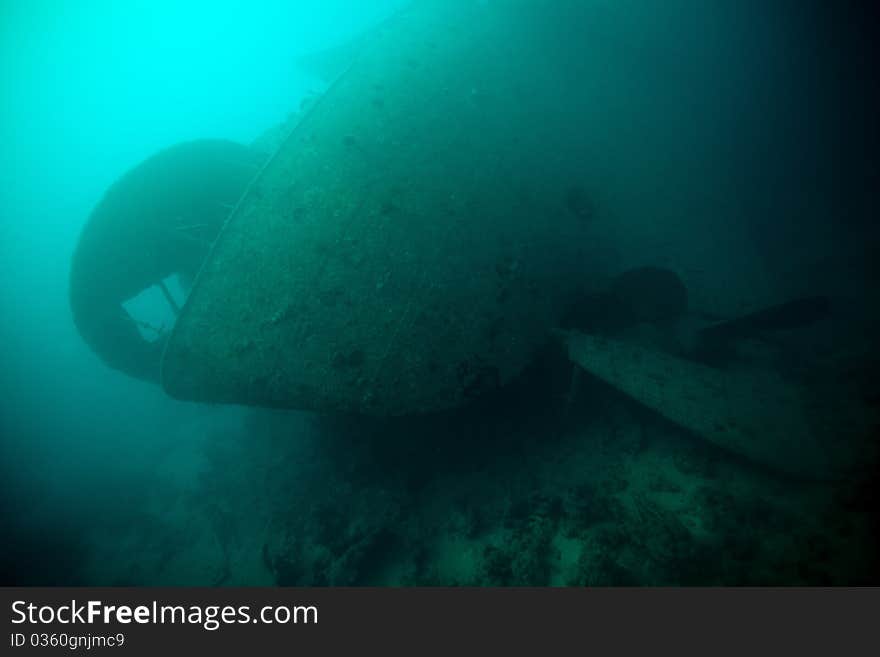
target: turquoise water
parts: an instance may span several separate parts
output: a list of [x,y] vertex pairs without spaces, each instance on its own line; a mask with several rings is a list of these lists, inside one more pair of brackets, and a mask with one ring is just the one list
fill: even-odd
[[[439,585],[877,584],[876,447],[877,374],[876,77],[868,11],[791,2],[449,2],[470,21],[461,26],[437,11],[412,22],[428,36],[400,47],[408,2],[287,3],[17,3],[0,9],[0,66],[3,88],[0,208],[0,300],[3,306],[0,430],[2,582],[6,584]],[[107,336],[85,341],[71,311],[74,255],[94,210],[115,180],[163,149],[196,139],[228,140],[251,150],[256,173],[281,145],[312,165],[289,207],[304,207],[347,171],[369,171],[333,198],[340,209],[369,202],[382,187],[376,210],[416,253],[436,224],[417,222],[470,181],[485,182],[486,196],[447,204],[458,213],[442,263],[487,252],[524,216],[543,246],[491,261],[493,303],[551,302],[570,286],[564,313],[547,311],[547,330],[572,318],[573,328],[717,371],[723,381],[760,374],[728,413],[741,426],[756,426],[759,450],[728,441],[694,414],[714,417],[711,403],[670,393],[652,406],[654,360],[616,380],[571,364],[559,344],[513,312],[491,325],[495,343],[534,340],[526,359],[515,349],[479,352],[457,376],[461,389],[428,413],[387,419],[313,409],[271,410],[243,403],[235,372],[254,366],[246,351],[207,363],[217,380],[193,380],[202,403],[173,400],[153,377],[108,367]],[[242,190],[224,183],[223,209],[157,212],[170,185],[162,182],[118,213],[120,227],[136,226],[134,216],[166,221],[175,239],[124,233],[100,242],[86,296],[128,277],[168,243],[197,243],[197,263],[160,273],[180,306],[213,239],[203,225],[224,221]],[[470,344],[453,329],[478,316],[482,259],[470,279],[435,279],[433,290],[468,299],[467,308],[439,306],[415,344],[399,342],[401,359],[434,353],[443,373],[444,351]],[[769,375],[803,392],[806,424],[827,457],[806,476],[808,443],[768,429],[754,402],[769,399]],[[704,354],[692,345],[699,328],[792,300],[820,298],[805,314],[788,308]],[[119,297],[143,340],[165,339],[176,315],[148,276],[142,293]],[[286,245],[270,230],[264,247],[225,267],[221,296],[234,318],[262,263]],[[355,326],[356,348],[337,349],[326,330],[312,343],[334,354],[334,377],[370,366],[372,333]],[[246,314],[256,325],[273,327],[272,349],[288,335],[272,294]],[[260,205],[250,190],[224,237],[256,235]],[[331,243],[322,256],[375,260],[370,223],[356,242]],[[407,288],[365,276],[340,284],[352,302]],[[687,292],[686,310],[656,276],[620,279],[621,274],[648,265],[673,274]],[[193,331],[196,350],[218,344],[215,326],[198,323]],[[396,116],[410,89],[423,93],[423,109]],[[274,388],[256,375],[247,388],[263,403]],[[336,215],[307,212],[320,236]],[[460,142],[447,135],[458,114],[470,131]],[[313,297],[325,304],[332,275],[316,282]],[[574,246],[584,269],[575,273],[561,263]],[[196,166],[192,184],[174,192],[178,202],[208,174]],[[508,224],[491,223],[496,207],[513,208]],[[425,175],[431,163],[448,164],[448,176]],[[549,262],[549,276],[516,282]],[[568,239],[571,225],[584,228],[583,243]],[[692,371],[686,364],[669,377],[686,382]],[[297,243],[290,270],[307,260]],[[226,331],[240,328],[214,309]],[[182,318],[204,317],[190,306]]]

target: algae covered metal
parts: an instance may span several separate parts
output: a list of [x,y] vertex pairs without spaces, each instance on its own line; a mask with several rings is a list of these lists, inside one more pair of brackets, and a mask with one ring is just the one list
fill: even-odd
[[138,321],[127,312],[123,303],[154,285],[159,286],[173,308],[175,304],[162,280],[174,274],[190,281],[198,270],[227,215],[263,161],[263,157],[256,151],[227,140],[201,139],[178,144],[162,150],[127,172],[109,188],[91,214],[80,236],[72,257],[69,287],[71,312],[78,332],[94,352],[108,365],[131,376],[151,382],[158,382],[165,334],[154,327],[155,339],[147,340],[140,333]]
[[589,278],[592,221],[588,213],[574,211],[566,200],[578,186],[578,162],[563,126],[551,81],[534,70],[535,55],[524,36],[529,28],[504,11],[485,12],[480,3],[422,2],[383,25],[349,68],[313,106],[254,180],[231,215],[200,272],[167,345],[162,366],[162,386],[174,397],[193,400],[389,415],[451,408],[514,377],[548,338],[574,289]]
[[745,368],[720,370],[631,342],[570,332],[563,336],[570,358],[591,374],[664,417],[709,442],[751,460],[794,475],[823,479],[843,478],[850,475],[863,462],[872,462],[873,456],[864,446],[840,441],[830,429],[832,423],[844,424],[856,436],[865,434],[864,418],[848,405],[838,403],[833,412],[817,404],[805,388],[766,369]]

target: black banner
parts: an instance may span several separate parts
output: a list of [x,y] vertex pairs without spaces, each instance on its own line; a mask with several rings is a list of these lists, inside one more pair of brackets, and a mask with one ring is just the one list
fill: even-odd
[[540,654],[670,650],[702,654],[735,651],[739,654],[774,652],[789,654],[803,650],[849,655],[874,649],[876,614],[880,606],[880,589],[325,589],[303,588],[278,589],[68,588],[2,588],[6,634],[1,654],[115,652],[129,654],[240,654],[245,650],[262,654],[291,654],[300,650],[328,654],[353,651],[397,650],[408,654],[441,651],[456,654],[511,651]]

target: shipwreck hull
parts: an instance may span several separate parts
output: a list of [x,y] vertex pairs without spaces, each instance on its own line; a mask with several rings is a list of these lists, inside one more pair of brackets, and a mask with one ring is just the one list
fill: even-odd
[[579,187],[578,157],[559,117],[559,89],[535,67],[536,58],[521,30],[529,28],[511,14],[469,2],[422,2],[384,25],[349,68],[305,116],[253,182],[230,217],[197,278],[164,352],[161,382],[170,396],[190,400],[387,415],[427,412],[456,406],[511,379],[525,366],[556,324],[573,291],[589,280],[592,216],[566,202]]

